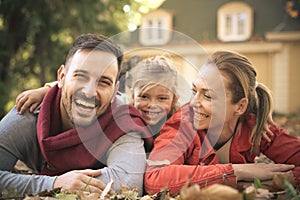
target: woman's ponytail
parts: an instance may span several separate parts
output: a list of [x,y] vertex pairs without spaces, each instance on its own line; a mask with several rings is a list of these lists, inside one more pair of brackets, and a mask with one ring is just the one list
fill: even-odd
[[261,83],[257,83],[255,90],[256,90],[256,118],[256,124],[252,131],[251,142],[252,140],[253,146],[251,151],[255,153],[256,151],[257,153],[258,149],[262,135],[264,131],[265,124],[267,124],[269,116],[271,116],[273,109],[273,102],[270,90],[263,84]]

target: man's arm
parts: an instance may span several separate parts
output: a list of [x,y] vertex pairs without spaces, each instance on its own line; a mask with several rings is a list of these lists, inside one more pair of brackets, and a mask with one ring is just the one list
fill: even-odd
[[19,115],[14,106],[14,108],[0,121],[0,171],[0,190],[9,190],[16,189],[21,194],[35,194],[44,190],[51,190],[52,188],[55,177],[42,176],[36,175],[30,175],[14,174],[10,172],[18,160],[22,160],[25,164],[36,172],[38,172],[42,166],[43,160],[39,148],[36,136],[36,130],[35,126],[36,122],[36,115],[27,111],[23,115]]
[[98,178],[103,182],[107,184],[111,180],[115,181],[114,182],[112,187],[114,191],[119,191],[121,185],[126,185],[132,188],[137,188],[140,195],[143,193],[143,179],[145,170],[146,160],[146,156],[144,148],[144,143],[139,134],[135,133],[128,133],[117,140],[109,150],[107,153],[107,159],[106,161],[107,167],[101,169],[101,174]]
[[26,194],[36,194],[42,191],[47,190],[51,190],[53,186],[53,183],[56,177],[43,176],[39,175],[16,174],[7,171],[0,171],[0,191],[6,190],[10,191],[12,190],[13,191],[17,190],[19,194],[24,196]]

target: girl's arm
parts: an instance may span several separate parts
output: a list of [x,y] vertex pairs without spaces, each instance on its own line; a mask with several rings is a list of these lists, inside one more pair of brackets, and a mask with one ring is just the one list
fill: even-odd
[[23,114],[28,107],[29,109],[30,110],[28,111],[33,112],[36,107],[40,104],[43,98],[49,89],[57,83],[56,81],[54,82],[46,83],[44,87],[39,88],[35,89],[27,90],[19,94],[16,99],[16,108],[19,113],[19,114]]

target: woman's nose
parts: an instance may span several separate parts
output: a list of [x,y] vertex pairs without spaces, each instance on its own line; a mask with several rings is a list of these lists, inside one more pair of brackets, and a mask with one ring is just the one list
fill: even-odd
[[200,97],[199,93],[197,93],[193,95],[191,99],[190,104],[195,107],[196,106],[201,106],[202,105],[201,102],[202,98]]

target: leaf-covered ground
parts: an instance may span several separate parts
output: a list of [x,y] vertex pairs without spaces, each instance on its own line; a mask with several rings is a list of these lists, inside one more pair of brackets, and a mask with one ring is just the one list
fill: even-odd
[[281,128],[285,129],[292,135],[294,135],[300,138],[300,112],[297,112],[299,113],[288,115],[283,115],[275,114],[273,118],[274,118],[275,123],[277,123]]

